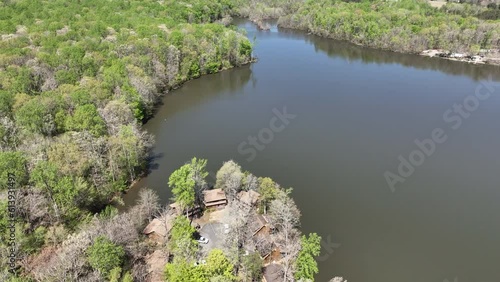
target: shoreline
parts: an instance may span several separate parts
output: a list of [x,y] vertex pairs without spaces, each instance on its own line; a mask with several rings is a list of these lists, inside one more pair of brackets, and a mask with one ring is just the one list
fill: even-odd
[[[155,102],[153,113],[141,124],[141,128],[150,120],[155,117],[157,111],[162,104],[161,102],[164,97],[169,94],[171,90],[176,90],[182,87],[185,83],[210,75],[218,74],[222,72],[227,71],[249,65],[258,61],[257,57],[252,56],[249,61],[244,63],[240,65],[229,68],[224,68],[214,73],[206,74],[201,75],[181,82],[173,86],[167,90],[160,96],[156,104]],[[123,200],[123,196],[129,193],[133,189],[141,189],[146,187],[136,187],[137,184],[149,175],[147,168],[139,174],[138,177],[129,183],[128,184],[126,189],[117,194],[120,198],[120,200]],[[118,203],[117,208],[125,210],[130,206],[123,202],[123,204]],[[113,203],[113,198],[109,200]]]
[[[500,49],[486,50],[482,50],[477,54],[463,53],[453,52],[441,49],[430,49],[424,50],[418,53],[393,50],[381,48],[378,48],[367,45],[356,43],[348,40],[338,39],[332,37],[319,35],[307,29],[302,29],[280,25],[278,22],[277,27],[292,30],[300,31],[323,38],[347,42],[354,45],[381,51],[388,51],[403,54],[411,54],[424,57],[437,58],[466,63],[481,65],[500,66]],[[262,21],[252,20],[248,18],[244,18],[255,24],[260,31],[269,31],[270,29],[263,28],[270,25],[265,21],[272,20],[280,20],[273,18],[266,19]]]

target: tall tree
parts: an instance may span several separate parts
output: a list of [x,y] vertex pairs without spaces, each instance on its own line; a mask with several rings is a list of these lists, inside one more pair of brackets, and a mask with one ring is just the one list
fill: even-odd
[[177,202],[182,210],[186,210],[186,217],[188,216],[188,212],[189,208],[193,206],[195,201],[195,181],[192,176],[192,170],[190,164],[185,164],[171,174],[169,178],[168,184],[172,189],[173,198],[175,202]]
[[269,218],[272,224],[278,229],[278,233],[276,235],[278,244],[283,253],[284,278],[287,282],[290,278],[289,274],[293,266],[293,263],[300,248],[298,240],[299,231],[296,229],[300,222],[300,212],[293,199],[289,197],[291,189],[283,191],[280,190],[277,194],[276,199],[272,201],[270,205]]
[[263,178],[259,178],[259,187],[258,191],[260,194],[260,208],[263,213],[266,214],[271,201],[275,199],[277,194],[279,190],[278,186],[271,178],[267,177]]
[[189,208],[193,207],[196,199],[196,194],[205,188],[206,183],[205,179],[208,174],[206,171],[207,160],[201,159],[193,158],[190,163],[185,164],[171,174],[168,184],[172,188],[172,192],[174,196],[174,200],[180,205],[181,209],[186,209],[186,217],[188,214]]
[[296,260],[295,277],[298,280],[314,281],[314,275],[318,273],[318,266],[315,257],[319,256],[321,248],[320,242],[322,238],[315,233],[311,233],[308,238],[305,234],[301,238],[301,249]]
[[194,259],[195,254],[198,248],[198,242],[194,239],[195,227],[191,226],[190,222],[187,218],[182,216],[178,216],[174,220],[169,243],[169,248],[174,256],[180,258],[190,261]]
[[228,259],[220,249],[213,249],[209,254],[206,261],[206,265],[204,267],[207,273],[207,278],[218,278],[218,281],[234,281],[237,279],[234,275],[234,267]]
[[88,260],[90,264],[93,268],[97,270],[106,278],[114,268],[120,267],[123,263],[125,257],[125,253],[124,248],[120,246],[115,244],[105,236],[99,236],[90,247],[86,251]]
[[224,162],[223,166],[219,170],[216,175],[216,183],[215,187],[224,190],[230,199],[235,199],[236,195],[241,189],[243,174],[239,165],[234,162],[235,161],[229,160],[231,161]]

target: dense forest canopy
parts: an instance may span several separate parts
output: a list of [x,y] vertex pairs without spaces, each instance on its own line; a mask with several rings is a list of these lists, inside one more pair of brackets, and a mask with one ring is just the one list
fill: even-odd
[[[21,260],[38,251],[54,233],[70,233],[92,215],[114,201],[120,201],[120,193],[144,172],[149,149],[153,142],[152,136],[140,129],[141,123],[152,115],[155,104],[163,93],[189,79],[248,63],[251,59],[252,45],[243,33],[216,22],[227,17],[232,6],[228,0],[207,1],[199,0],[184,1],[116,0],[105,1],[89,0],[58,1],[21,0],[0,2],[0,170],[1,208],[0,226],[8,226],[7,202],[8,174],[12,172],[18,189],[16,209],[17,259]],[[2,252],[7,252],[7,228],[1,228]],[[5,281],[7,266],[2,259],[0,280]]]

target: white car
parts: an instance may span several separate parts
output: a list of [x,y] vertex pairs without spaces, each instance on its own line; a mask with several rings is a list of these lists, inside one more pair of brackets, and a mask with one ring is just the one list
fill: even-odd
[[224,224],[224,233],[227,234],[230,232],[230,229],[228,224]]
[[202,236],[197,240],[199,243],[206,244],[208,244],[209,241],[210,240]]
[[206,264],[206,260],[201,260],[197,262],[194,262],[194,266],[202,265]]

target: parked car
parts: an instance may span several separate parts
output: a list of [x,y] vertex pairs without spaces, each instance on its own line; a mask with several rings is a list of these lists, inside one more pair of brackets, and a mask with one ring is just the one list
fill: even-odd
[[202,236],[197,240],[199,243],[206,244],[208,244],[209,241],[210,240]]
[[194,266],[202,265],[206,264],[206,260],[199,260],[201,261],[194,262]]

